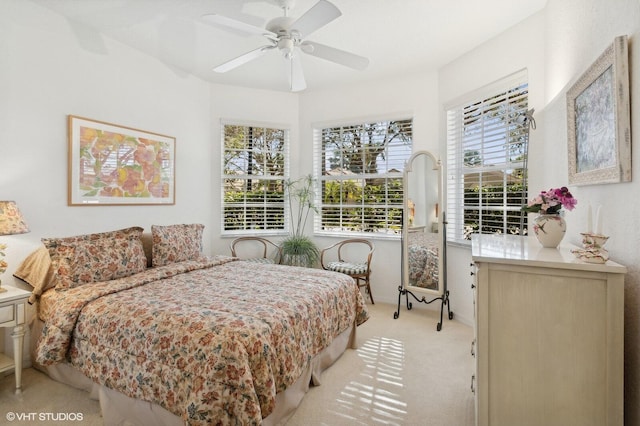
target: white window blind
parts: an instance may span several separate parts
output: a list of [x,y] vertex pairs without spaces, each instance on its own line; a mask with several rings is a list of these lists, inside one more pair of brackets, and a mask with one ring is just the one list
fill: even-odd
[[363,123],[319,128],[315,130],[315,174],[318,187],[316,193],[318,198],[319,214],[315,215],[314,228],[316,233],[339,234],[359,234],[370,236],[372,232],[381,235],[399,235],[402,228],[403,186],[403,171],[406,160],[410,157],[412,149],[412,119],[374,121]]
[[286,204],[284,194],[284,183],[288,178],[289,129],[231,123],[222,123],[222,204],[222,234],[271,234],[285,231]]
[[[521,221],[520,207],[527,201],[525,173],[528,138],[528,128],[524,119],[528,106],[528,93],[527,72],[523,70],[480,90],[447,108],[447,199],[448,241],[469,243],[471,233],[519,233]],[[524,226],[526,230],[526,215],[524,215]]]

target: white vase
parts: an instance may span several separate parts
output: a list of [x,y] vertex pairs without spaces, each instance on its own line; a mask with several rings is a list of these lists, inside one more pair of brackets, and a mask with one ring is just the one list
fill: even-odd
[[534,218],[533,230],[538,240],[543,247],[552,248],[556,248],[560,243],[564,237],[566,232],[566,222],[560,214],[541,214]]

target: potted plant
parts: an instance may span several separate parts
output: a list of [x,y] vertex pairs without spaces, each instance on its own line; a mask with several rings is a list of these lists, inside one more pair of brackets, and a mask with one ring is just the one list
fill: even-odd
[[314,193],[313,189],[314,181],[311,174],[294,181],[288,180],[284,183],[289,205],[290,225],[290,235],[281,241],[281,247],[282,263],[288,265],[312,267],[317,263],[319,256],[319,250],[311,238],[303,234],[309,215],[311,211],[317,212],[317,208],[314,203]]

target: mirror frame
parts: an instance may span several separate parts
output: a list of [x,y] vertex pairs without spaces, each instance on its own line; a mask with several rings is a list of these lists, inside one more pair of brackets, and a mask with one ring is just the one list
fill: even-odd
[[415,286],[409,285],[408,239],[409,229],[409,208],[408,204],[409,198],[408,194],[409,182],[409,172],[414,171],[414,163],[417,158],[424,155],[428,156],[434,165],[432,170],[437,171],[438,180],[437,184],[438,192],[437,201],[439,206],[442,206],[442,172],[441,161],[428,151],[421,150],[414,152],[408,160],[404,168],[403,177],[403,216],[402,239],[402,288],[413,292],[438,296],[442,296],[446,288],[446,270],[444,247],[445,242],[443,241],[445,233],[443,228],[447,225],[444,220],[444,213],[442,208],[439,209],[438,216],[439,229],[438,233],[440,237],[438,241],[438,289],[436,290]]

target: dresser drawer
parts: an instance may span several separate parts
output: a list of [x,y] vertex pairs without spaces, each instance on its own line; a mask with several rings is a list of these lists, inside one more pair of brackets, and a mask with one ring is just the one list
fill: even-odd
[[3,323],[9,323],[14,321],[15,319],[15,312],[14,305],[12,305],[8,306],[0,307],[0,327],[6,325]]

